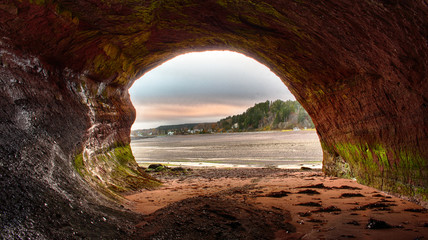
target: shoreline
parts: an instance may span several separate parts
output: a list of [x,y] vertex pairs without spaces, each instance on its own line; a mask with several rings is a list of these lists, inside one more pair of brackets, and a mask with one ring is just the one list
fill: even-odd
[[322,159],[322,151],[317,134],[313,131],[292,131],[288,132],[270,132],[222,134],[175,136],[139,140],[131,142],[131,147],[137,163],[142,166],[147,166],[152,163],[170,164],[185,167],[235,167],[244,168],[253,167],[262,168],[267,167],[290,168],[297,169],[302,167],[321,169]]
[[[268,168],[243,168],[235,169],[213,168],[197,168],[187,172],[154,173],[151,175],[163,181],[163,186],[156,189],[142,191],[125,196],[128,201],[128,208],[135,212],[143,214],[144,218],[138,226],[137,235],[148,239],[165,236],[172,237],[186,236],[189,240],[202,236],[194,234],[224,234],[223,238],[256,239],[250,234],[255,234],[263,239],[346,239],[350,238],[363,239],[415,239],[428,236],[428,217],[427,210],[416,204],[360,184],[353,180],[327,177],[319,170],[299,170]],[[254,228],[266,233],[266,237],[259,236],[249,230]],[[202,233],[194,229],[205,229]],[[258,226],[268,221],[268,225]],[[235,209],[245,209],[240,212]]]
[[[306,129],[301,129],[297,130],[291,129],[280,129],[262,130],[244,131],[216,132],[198,133],[178,134],[170,135],[166,134],[156,135],[144,135],[140,136],[130,135],[131,139],[137,140],[142,139],[160,137],[183,136],[193,136],[204,135],[225,134],[233,134],[238,133],[236,134],[243,133],[265,133],[286,132],[296,132],[303,131],[312,132],[316,132],[316,128],[308,128]],[[152,130],[150,129],[136,129],[132,130],[131,128],[131,131],[139,131]]]
[[244,160],[242,164],[227,163],[223,163],[204,161],[186,161],[188,162],[172,161],[165,162],[159,161],[154,162],[152,161],[139,161],[138,164],[141,167],[147,167],[152,164],[161,164],[170,167],[189,167],[194,169],[198,169],[200,168],[205,169],[216,168],[220,169],[225,168],[254,168],[258,169],[269,168],[285,169],[296,170],[304,168],[307,170],[311,169],[316,170],[322,170],[322,161],[318,161],[315,163],[303,163],[299,162],[294,164],[289,164],[271,165],[267,164],[263,165],[259,164],[245,164]]

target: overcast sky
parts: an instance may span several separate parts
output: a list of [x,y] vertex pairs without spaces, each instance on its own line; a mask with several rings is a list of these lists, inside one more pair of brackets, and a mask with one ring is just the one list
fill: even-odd
[[231,115],[239,114],[255,104],[263,101],[280,99],[282,100],[295,99],[278,77],[266,67],[253,59],[238,53],[227,51],[209,51],[184,54],[164,63],[146,74],[136,81],[130,89],[131,99],[137,112],[137,117],[132,129],[154,128],[162,125],[204,122],[214,122]]

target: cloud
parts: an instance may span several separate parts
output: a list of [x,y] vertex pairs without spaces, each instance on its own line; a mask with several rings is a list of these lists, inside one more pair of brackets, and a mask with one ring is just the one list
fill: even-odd
[[136,110],[140,113],[137,117],[137,121],[153,121],[177,119],[189,119],[202,117],[207,118],[215,118],[227,115],[232,115],[245,111],[246,106],[219,104],[196,104],[192,105],[172,104],[153,104],[149,105],[136,105]]
[[179,121],[197,119],[221,116],[223,117],[240,113],[257,102],[280,99],[295,99],[279,78],[266,67],[255,60],[234,52],[226,51],[210,51],[185,54],[168,61],[149,72],[135,82],[130,91],[131,99],[137,110],[137,122],[169,120],[177,119]]

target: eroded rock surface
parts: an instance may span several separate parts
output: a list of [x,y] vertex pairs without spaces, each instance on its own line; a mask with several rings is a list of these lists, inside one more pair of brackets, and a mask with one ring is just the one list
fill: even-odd
[[[426,201],[428,181],[428,113],[427,109],[428,75],[428,7],[426,1],[347,1],[343,0],[315,1],[230,1],[226,0],[192,1],[68,1],[7,1],[0,4],[0,99],[1,159],[0,172],[2,188],[1,203],[2,235],[7,237],[62,238],[87,229],[100,233],[105,226],[126,226],[133,222],[133,215],[122,211],[102,196],[117,197],[116,193],[157,184],[137,171],[135,162],[129,155],[129,129],[136,116],[126,90],[139,76],[164,61],[184,52],[214,49],[229,49],[246,54],[267,65],[280,77],[312,117],[324,149],[324,172],[333,175],[354,177],[364,184],[414,197]],[[65,219],[71,226],[56,227],[57,219]],[[112,229],[105,236],[118,236]],[[55,216],[61,209],[68,214]]]

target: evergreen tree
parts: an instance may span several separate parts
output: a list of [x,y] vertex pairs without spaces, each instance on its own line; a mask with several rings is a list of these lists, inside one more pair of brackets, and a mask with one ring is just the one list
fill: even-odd
[[[297,116],[297,122],[295,123],[288,123],[288,126],[294,127],[294,124],[297,126],[305,125],[309,127],[314,127],[313,122],[304,108],[296,101],[287,100],[287,101],[276,100],[272,102],[268,101],[256,104],[252,107],[246,110],[244,113],[220,120],[218,125],[227,130],[231,129],[234,124],[238,123],[239,129],[241,131],[252,129],[260,129],[268,126],[270,130],[270,127],[277,128],[280,123],[286,123],[290,120],[291,115]],[[269,125],[263,126],[262,122]]]

